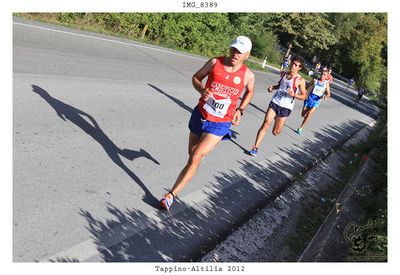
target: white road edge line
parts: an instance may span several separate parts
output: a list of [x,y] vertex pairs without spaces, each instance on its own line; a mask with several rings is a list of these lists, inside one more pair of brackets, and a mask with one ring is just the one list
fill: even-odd
[[[209,59],[205,57],[198,57],[185,54],[183,54],[171,51],[158,48],[145,46],[132,43],[125,42],[109,39],[103,38],[87,35],[79,34],[65,31],[57,30],[49,28],[42,27],[26,24],[17,22],[13,22],[13,24],[25,26],[44,30],[62,33],[72,35],[88,38],[94,39],[121,44],[137,47],[142,48],[144,48],[157,51],[164,52],[190,58],[206,61]],[[254,69],[253,71],[259,73],[268,74],[271,72],[267,72]],[[270,68],[280,71],[279,70],[273,67]]]
[[[69,259],[73,260],[84,261],[100,253],[96,244],[92,237],[90,238],[55,254],[40,261],[43,262],[56,261],[60,259]],[[105,249],[106,249],[132,236],[145,229],[144,226],[138,227],[130,222],[126,222],[126,223],[102,233],[99,237],[108,235],[109,232],[113,232],[113,237],[107,241],[102,243]],[[104,41],[112,42],[120,44],[132,46],[154,50],[197,59],[201,60],[205,60],[207,59],[173,52],[171,51],[130,43],[97,37],[58,30],[21,23],[17,22],[13,22],[13,24],[25,26],[39,29],[61,33]],[[204,192],[204,190],[199,190],[183,198],[182,201],[190,200],[195,203],[205,200],[207,197]],[[156,211],[146,215],[148,219],[154,219],[152,220],[161,223],[160,218],[156,215]]]
[[[88,239],[84,241],[40,261],[42,262],[46,262],[66,257],[83,261],[99,253],[98,248],[93,239]],[[178,53],[166,50],[130,43],[103,38],[93,36],[74,33],[26,24],[17,22],[13,22],[13,24],[20,25],[50,31],[88,38],[120,44],[149,49],[157,51],[169,53],[201,60],[206,60],[206,58],[202,58]],[[111,230],[115,233],[113,238],[104,248],[108,248],[130,237],[144,229],[140,227],[135,227],[131,222],[127,222]],[[207,198],[203,189],[190,194],[190,200],[189,195],[181,199],[183,201],[191,201],[197,203]],[[147,215],[147,218],[160,222],[160,218],[156,216],[156,212]],[[251,180],[252,184],[259,185],[256,183]],[[108,231],[102,234],[107,234]]]
[[203,60],[207,60],[207,58],[203,58],[184,54],[178,53],[171,51],[153,47],[150,47],[142,45],[120,41],[109,39],[103,38],[87,35],[74,33],[66,31],[57,30],[49,28],[42,27],[21,23],[17,22],[13,22],[13,24],[25,26],[39,29],[44,30],[56,32],[66,34],[82,37],[94,39],[103,41],[112,42],[119,44],[127,45],[136,47],[149,49],[157,51],[169,53],[177,55],[196,59]]

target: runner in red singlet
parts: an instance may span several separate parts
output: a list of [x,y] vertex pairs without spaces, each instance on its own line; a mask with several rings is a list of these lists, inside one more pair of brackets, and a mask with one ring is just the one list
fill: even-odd
[[[230,46],[230,57],[211,58],[192,78],[192,83],[194,87],[201,95],[199,102],[193,111],[189,123],[190,134],[189,137],[189,146],[188,150],[189,156],[188,162],[179,175],[173,187],[160,201],[161,206],[168,211],[175,197],[181,190],[191,179],[195,174],[202,159],[208,153],[223,139],[230,138],[231,134],[230,128],[231,124],[238,125],[244,110],[252,98],[254,93],[254,74],[242,62],[250,56],[252,44],[249,38],[242,36],[238,36]],[[241,94],[245,87],[246,91],[240,103],[239,108],[236,108]],[[205,87],[202,83],[202,80],[208,76]]]
[[329,84],[333,83],[332,68],[333,67],[329,67],[328,72],[328,76],[326,80],[327,80]]

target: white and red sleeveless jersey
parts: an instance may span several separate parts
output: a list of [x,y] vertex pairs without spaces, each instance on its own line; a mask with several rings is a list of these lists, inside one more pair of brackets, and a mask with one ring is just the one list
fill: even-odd
[[239,70],[233,73],[227,72],[224,68],[224,57],[219,57],[213,69],[209,75],[205,87],[210,89],[212,94],[206,102],[203,98],[199,99],[198,107],[205,119],[214,122],[231,122],[240,96],[244,87],[244,78],[247,68],[243,63]]
[[292,88],[295,93],[298,93],[297,83],[298,83],[297,79],[301,79],[301,75],[297,75],[291,78],[292,79],[287,79],[286,77],[288,73],[286,71],[282,76],[278,84],[280,85],[279,89],[277,91],[274,95],[272,99],[272,102],[280,106],[288,109],[293,110],[294,104],[295,102],[294,98],[289,95],[288,88]]

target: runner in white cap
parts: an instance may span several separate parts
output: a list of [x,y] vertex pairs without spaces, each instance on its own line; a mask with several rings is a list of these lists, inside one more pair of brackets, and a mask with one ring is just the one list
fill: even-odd
[[[188,150],[189,156],[188,162],[179,175],[173,187],[160,201],[161,206],[168,211],[176,196],[195,174],[203,157],[208,153],[223,139],[228,139],[231,137],[230,124],[238,125],[244,110],[252,98],[254,93],[254,74],[242,62],[250,56],[252,44],[249,38],[242,36],[238,36],[230,46],[230,57],[211,58],[192,78],[192,83],[194,87],[201,95],[199,102],[193,111],[189,123],[190,134],[189,137],[189,146]],[[236,108],[241,94],[245,87],[246,91],[240,103],[239,108]],[[205,87],[202,83],[202,80],[208,76]]]

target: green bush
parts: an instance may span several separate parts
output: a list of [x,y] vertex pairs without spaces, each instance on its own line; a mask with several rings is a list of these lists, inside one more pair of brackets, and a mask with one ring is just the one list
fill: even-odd
[[62,23],[74,23],[79,20],[83,19],[85,17],[85,13],[59,13],[58,16],[58,20]]
[[243,35],[247,36],[253,41],[252,56],[264,59],[267,55],[269,62],[279,63],[280,57],[279,53],[275,50],[278,43],[276,36],[266,30],[262,22],[270,15],[266,14],[234,13],[115,13],[58,13],[56,14],[33,13],[25,15],[38,19],[43,18],[44,20],[50,16],[56,15],[56,20],[63,24],[73,24],[81,26],[85,26],[85,29],[95,30],[135,38],[142,38],[142,36],[149,41],[154,41],[157,43],[164,43],[171,47],[183,49],[201,54],[209,57],[225,55],[229,53],[228,49],[230,44],[236,36]]
[[207,56],[211,56],[220,55],[225,52],[233,38],[229,31],[228,25],[229,25],[226,15],[217,13],[209,14],[201,14],[197,13],[193,14],[183,13],[176,13],[172,14],[167,14],[167,15],[163,23],[164,26],[162,31],[164,38],[167,43],[178,47],[196,52],[201,53]]
[[281,55],[275,50],[274,50],[277,46],[277,41],[276,37],[269,33],[265,33],[265,34],[258,36],[254,35],[250,37],[252,38],[253,46],[252,55],[256,57],[264,59],[266,55],[267,57],[269,62],[279,63],[281,59]]

